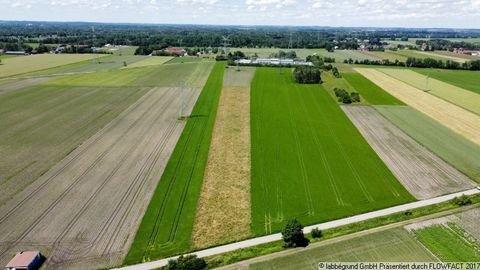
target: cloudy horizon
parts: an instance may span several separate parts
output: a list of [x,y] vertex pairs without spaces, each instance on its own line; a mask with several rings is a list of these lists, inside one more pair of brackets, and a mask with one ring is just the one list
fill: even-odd
[[392,1],[384,0],[345,0],[341,1],[325,0],[172,0],[99,0],[95,1],[87,0],[49,0],[45,1],[31,0],[0,0],[0,4],[8,10],[0,15],[0,20],[62,21],[77,21],[123,23],[187,24],[242,25],[285,25],[308,26],[357,27],[396,27],[419,28],[480,28],[480,0],[459,1],[437,0],[422,0],[418,1],[396,0]]

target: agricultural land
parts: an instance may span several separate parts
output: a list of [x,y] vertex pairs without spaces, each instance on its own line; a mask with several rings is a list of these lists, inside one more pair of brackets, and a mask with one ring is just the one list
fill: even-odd
[[278,69],[258,68],[252,83],[251,113],[252,125],[252,229],[255,234],[266,234],[279,230],[284,222],[290,218],[297,216],[305,225],[412,201],[414,199],[396,179],[323,87],[316,85],[300,85],[294,83],[290,72],[280,73]]
[[255,72],[255,68],[243,67],[239,70],[231,67],[225,71],[223,86],[221,94],[206,167],[202,190],[197,210],[193,234],[193,247],[205,247],[242,239],[250,236],[251,209],[250,196],[251,163],[250,150],[250,83]]

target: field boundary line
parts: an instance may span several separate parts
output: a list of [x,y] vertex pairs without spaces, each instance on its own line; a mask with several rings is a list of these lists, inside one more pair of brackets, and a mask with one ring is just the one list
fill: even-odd
[[[309,226],[304,228],[304,233],[309,233],[315,228],[322,230],[333,228],[387,215],[413,209],[448,201],[456,197],[464,195],[471,195],[480,194],[480,189],[475,188],[468,190],[454,193],[437,197],[396,206],[374,211],[349,217]],[[207,249],[191,253],[200,257],[206,257],[215,255],[239,249],[245,248],[262,244],[281,240],[282,238],[280,233],[264,236],[242,241],[234,243]],[[180,256],[175,256],[151,262],[138,264],[114,269],[118,270],[140,270],[155,269],[167,265],[168,261],[179,257]]]

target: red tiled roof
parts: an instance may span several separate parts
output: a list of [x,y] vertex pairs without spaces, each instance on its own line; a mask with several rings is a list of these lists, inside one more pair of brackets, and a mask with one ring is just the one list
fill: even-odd
[[28,266],[39,254],[39,252],[37,251],[23,251],[25,252],[20,252],[16,254],[14,258],[8,263],[6,267],[9,268],[20,268],[20,267],[24,268]]

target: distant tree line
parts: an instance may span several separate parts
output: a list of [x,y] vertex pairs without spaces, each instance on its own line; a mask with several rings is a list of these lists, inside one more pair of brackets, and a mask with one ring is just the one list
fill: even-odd
[[446,50],[453,51],[454,48],[463,48],[469,50],[480,50],[480,44],[462,41],[452,41],[444,39],[437,39],[423,40],[419,39],[421,40],[416,40],[416,45],[421,46],[426,43],[426,49],[431,51],[438,50]]
[[455,61],[449,60],[444,61],[431,58],[427,58],[421,59],[422,58],[409,57],[405,62],[397,61],[399,60],[391,61],[387,59],[381,60],[371,60],[367,59],[363,60],[354,60],[352,59],[344,60],[344,63],[349,64],[375,65],[394,66],[426,68],[451,69],[459,69],[470,70],[475,71],[480,70],[480,60],[466,61],[468,62],[460,63]]

